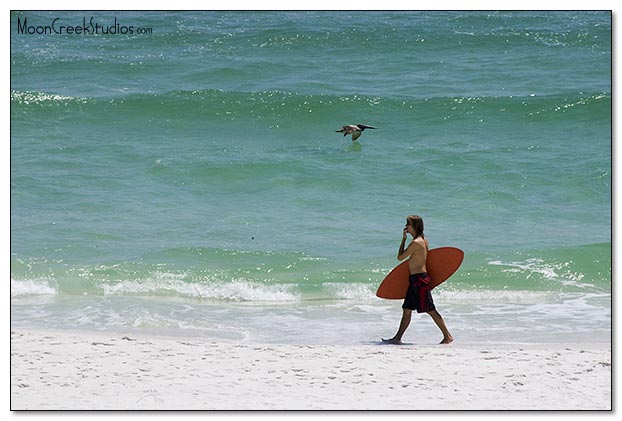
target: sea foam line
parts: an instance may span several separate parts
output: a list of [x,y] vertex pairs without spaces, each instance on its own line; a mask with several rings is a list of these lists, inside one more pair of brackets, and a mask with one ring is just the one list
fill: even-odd
[[11,277],[11,297],[13,298],[40,295],[57,295],[57,290],[49,285],[49,281],[45,279],[29,280],[16,280]]
[[88,100],[85,98],[75,97],[37,92],[28,91],[22,92],[23,91],[11,90],[11,101],[19,102],[25,104],[51,102],[60,102],[71,101],[73,100],[84,103]]
[[233,301],[300,301],[300,295],[292,291],[292,285],[286,284],[269,285],[253,282],[243,279],[234,279],[229,282],[213,282],[209,281],[201,283],[193,282],[185,282],[184,275],[174,274],[164,274],[160,273],[151,278],[144,280],[125,281],[113,284],[105,284],[101,286],[105,295],[168,295],[199,299],[211,299]]

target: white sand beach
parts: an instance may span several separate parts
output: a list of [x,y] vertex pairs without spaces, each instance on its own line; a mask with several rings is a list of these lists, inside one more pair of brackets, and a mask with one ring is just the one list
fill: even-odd
[[611,350],[606,344],[486,345],[462,345],[458,342],[448,345],[370,345],[352,346],[262,345],[214,342],[179,338],[145,337],[107,332],[65,331],[37,331],[13,329],[11,333],[11,410],[282,410],[366,410],[611,410]]

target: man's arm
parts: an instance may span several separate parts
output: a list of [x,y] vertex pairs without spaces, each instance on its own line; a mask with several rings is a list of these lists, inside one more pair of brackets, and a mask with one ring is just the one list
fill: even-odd
[[405,238],[403,238],[399,249],[397,259],[401,261],[407,258],[413,254],[415,245],[411,241],[411,243],[405,250]]

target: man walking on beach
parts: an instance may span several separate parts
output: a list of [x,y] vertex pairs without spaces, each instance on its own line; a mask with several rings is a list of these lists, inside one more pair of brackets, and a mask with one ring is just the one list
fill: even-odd
[[[385,343],[400,344],[402,337],[411,322],[412,309],[420,313],[428,313],[444,335],[440,344],[449,344],[454,340],[449,332],[442,317],[436,310],[432,297],[430,287],[430,279],[426,269],[426,262],[428,250],[428,242],[424,236],[424,226],[423,219],[417,215],[409,215],[407,219],[397,257],[399,261],[409,258],[409,286],[402,306],[403,310],[402,318],[396,335],[390,339],[382,339]],[[405,250],[405,245],[408,233],[414,238]]]

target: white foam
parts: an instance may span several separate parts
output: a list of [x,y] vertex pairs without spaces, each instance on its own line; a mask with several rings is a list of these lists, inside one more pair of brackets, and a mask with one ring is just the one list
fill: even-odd
[[272,285],[240,279],[235,279],[229,282],[223,282],[208,280],[202,283],[196,281],[190,282],[185,281],[185,274],[157,273],[150,278],[145,280],[124,281],[114,284],[105,284],[101,286],[105,295],[169,295],[201,299],[212,299],[234,301],[300,301],[300,296],[291,290],[295,287],[290,284],[276,284]]
[[375,290],[378,286],[374,284],[358,283],[324,283],[323,288],[330,298],[340,299],[369,300],[375,298]]
[[57,295],[57,290],[49,285],[49,281],[45,279],[29,280],[15,280],[11,278],[11,297],[22,297],[38,295]]
[[86,98],[79,98],[75,97],[52,94],[43,93],[39,92],[30,92],[28,91],[24,92],[13,90],[11,93],[11,101],[15,101],[26,104],[36,103],[51,102],[62,102],[66,101],[75,100],[82,102],[86,102]]
[[491,265],[508,267],[502,270],[503,273],[526,273],[526,278],[528,279],[535,274],[542,276],[545,280],[553,280],[559,282],[564,286],[572,286],[581,288],[590,287],[594,285],[582,282],[585,275],[577,272],[572,272],[568,269],[572,262],[547,263],[542,259],[536,258],[532,258],[522,262],[504,262],[496,260],[487,262]]
[[543,291],[507,290],[449,290],[440,288],[433,291],[434,297],[442,300],[449,301],[453,303],[486,303],[490,304],[509,303],[538,303],[553,299],[558,295],[555,292]]

